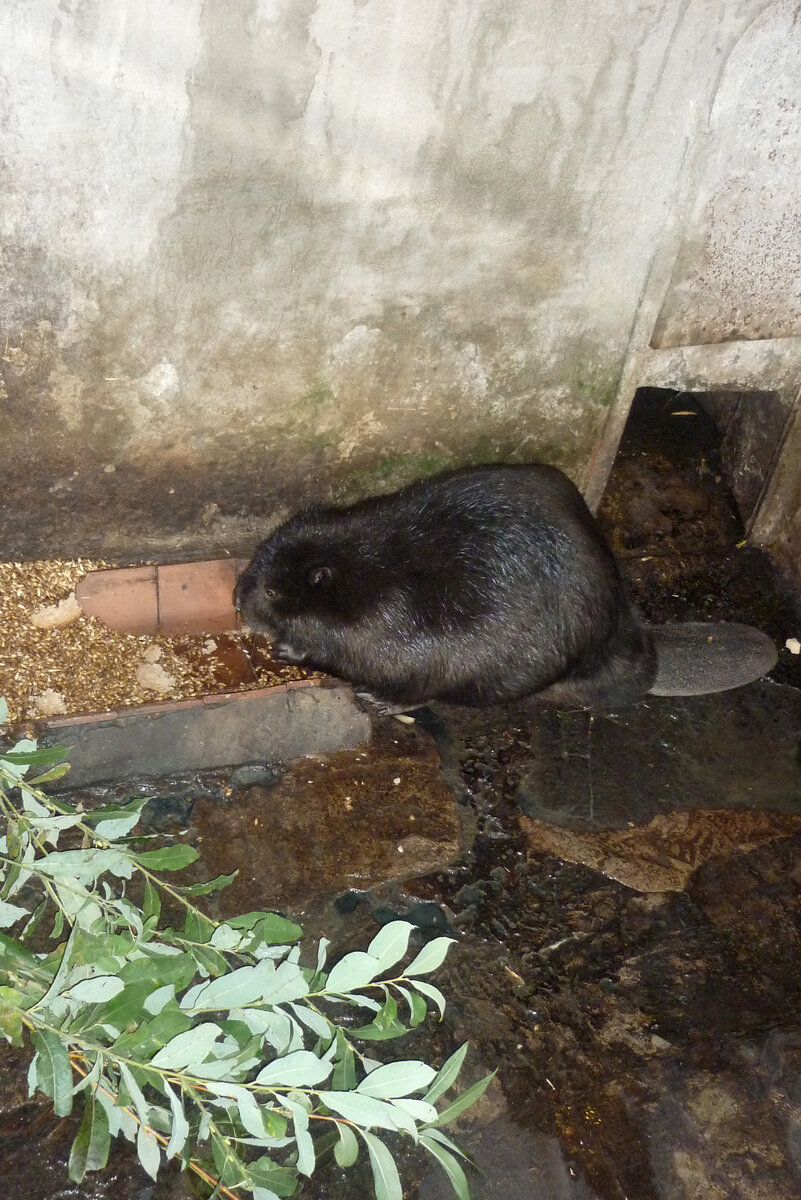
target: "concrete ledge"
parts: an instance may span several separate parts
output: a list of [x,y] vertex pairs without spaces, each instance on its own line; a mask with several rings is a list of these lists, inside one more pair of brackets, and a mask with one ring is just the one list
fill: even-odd
[[42,724],[42,743],[66,745],[72,769],[67,778],[71,787],[146,774],[163,774],[264,760],[287,760],[357,747],[370,739],[370,723],[346,686],[321,688],[317,679],[299,686],[280,685],[248,692],[211,696],[196,700],[149,705],[106,713],[55,719]]

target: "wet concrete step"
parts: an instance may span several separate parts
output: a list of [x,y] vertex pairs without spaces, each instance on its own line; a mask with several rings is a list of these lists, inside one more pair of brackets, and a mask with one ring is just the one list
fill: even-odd
[[323,687],[317,679],[229,695],[218,695],[185,702],[140,706],[132,711],[48,721],[44,742],[67,746],[71,766],[69,786],[134,777],[145,770],[150,774],[164,774],[253,761],[288,760],[360,746],[370,738],[369,718],[358,708],[349,689],[343,686]]

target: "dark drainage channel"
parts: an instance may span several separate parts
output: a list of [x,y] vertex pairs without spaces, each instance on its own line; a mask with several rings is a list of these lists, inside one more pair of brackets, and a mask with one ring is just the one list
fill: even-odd
[[[655,624],[672,621],[739,621],[757,627],[774,639],[780,659],[771,676],[775,681],[801,688],[801,655],[793,655],[785,646],[786,639],[801,636],[801,602],[764,550],[747,545],[745,530],[761,492],[764,477],[756,470],[768,471],[784,415],[772,393],[696,395],[661,389],[640,389],[636,395],[597,516],[628,580],[632,593],[646,619]],[[760,452],[753,429],[764,426]],[[741,447],[747,437],[750,455]]]

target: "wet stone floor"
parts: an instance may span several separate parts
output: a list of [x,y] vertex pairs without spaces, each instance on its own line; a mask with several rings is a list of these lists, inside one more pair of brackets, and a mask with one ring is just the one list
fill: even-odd
[[[148,793],[151,829],[188,831],[201,853],[197,873],[240,872],[234,886],[217,897],[218,915],[271,906],[299,920],[312,939],[324,932],[339,953],[363,947],[381,924],[401,916],[419,925],[421,938],[447,931],[459,940],[435,979],[449,1001],[443,1023],[430,1021],[390,1049],[438,1063],[462,1040],[470,1043],[463,1084],[497,1067],[496,1080],[456,1132],[477,1165],[470,1178],[474,1196],[489,1200],[786,1200],[801,1196],[801,683],[796,661],[784,650],[772,678],[717,696],[648,699],[619,713],[560,712],[530,703],[480,713],[435,707],[419,711],[413,724],[376,720],[368,745],[327,757],[117,785],[123,794]],[[736,549],[742,532],[713,475],[680,461],[657,488],[647,483],[654,456],[634,448],[611,484],[605,520],[624,522],[628,544],[615,547],[648,619],[735,619],[758,624],[781,644],[801,630],[797,601],[756,551]],[[28,1097],[23,1072],[7,1049],[0,1052],[0,1174],[6,1189],[32,1200],[101,1199],[172,1200],[192,1194],[186,1179],[168,1171],[154,1187],[122,1144],[109,1171],[82,1188],[67,1183],[66,1165],[73,1128]],[[372,1194],[367,1177],[328,1166],[305,1187],[300,1200],[364,1200]],[[406,1148],[398,1151],[407,1200],[445,1200],[450,1188],[437,1169]],[[692,538],[683,525],[677,490],[697,527]],[[86,803],[107,797],[109,788],[85,788]],[[639,532],[627,507],[637,497]]]

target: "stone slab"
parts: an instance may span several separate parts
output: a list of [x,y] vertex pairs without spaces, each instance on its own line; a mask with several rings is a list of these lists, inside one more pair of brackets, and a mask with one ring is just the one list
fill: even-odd
[[287,760],[356,747],[370,739],[369,719],[356,705],[348,688],[312,688],[283,689],[208,698],[207,702],[147,712],[138,710],[93,722],[64,724],[50,730],[44,741],[67,746],[71,765],[69,784],[73,787],[95,782],[199,769],[267,759]]
[[801,691],[769,681],[761,681],[732,691],[692,697],[650,697],[615,714],[595,715],[544,708],[538,714],[527,765],[520,764],[517,801],[525,815],[573,829],[620,829],[649,822],[658,815],[686,809],[750,809],[801,814],[801,760],[798,753],[801,724]]

